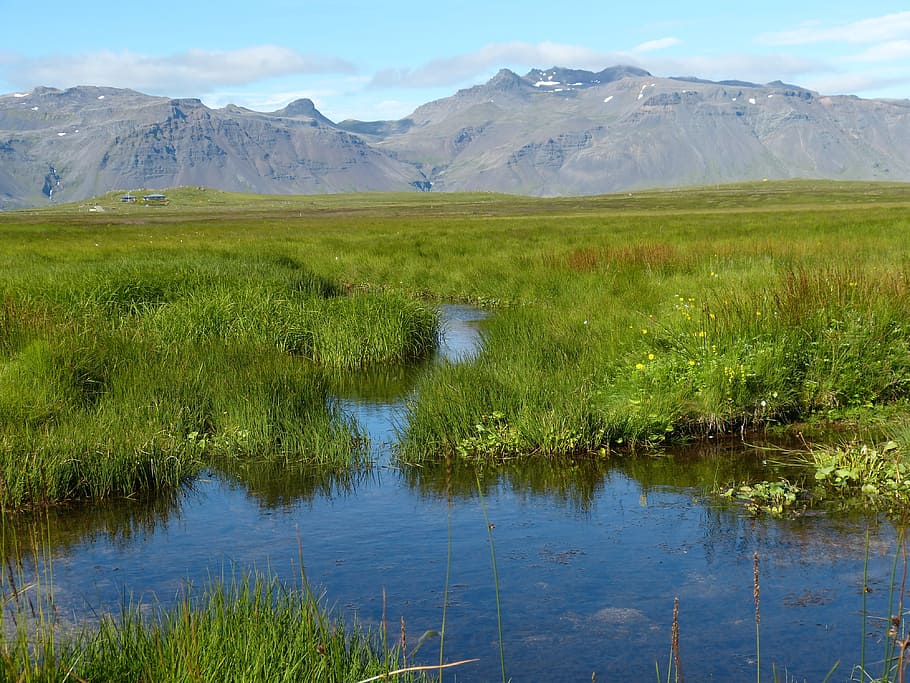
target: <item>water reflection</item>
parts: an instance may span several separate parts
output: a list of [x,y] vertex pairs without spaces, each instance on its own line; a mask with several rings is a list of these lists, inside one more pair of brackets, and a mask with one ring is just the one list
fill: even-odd
[[569,459],[554,458],[494,466],[470,463],[454,460],[404,469],[401,475],[407,486],[420,496],[440,500],[474,501],[479,495],[492,496],[503,489],[520,499],[528,500],[536,496],[544,496],[553,504],[580,512],[588,511],[599,493],[603,490],[615,465],[606,460],[589,458]]
[[420,363],[409,365],[395,365],[369,368],[355,372],[342,372],[332,373],[327,376],[329,393],[343,404],[361,404],[384,405],[397,403],[413,391],[419,378],[434,361],[428,360]]
[[630,476],[639,481],[645,490],[667,486],[694,488],[707,492],[714,491],[727,485],[776,476],[768,460],[769,448],[774,452],[780,452],[775,444],[747,444],[738,439],[716,440],[705,443],[699,443],[689,447],[680,447],[649,456],[621,457],[616,459],[617,466]]
[[194,494],[194,484],[188,484],[182,488],[140,498],[115,500],[103,505],[74,505],[48,508],[38,511],[0,512],[0,524],[3,530],[1,538],[8,556],[17,554],[15,549],[31,548],[36,539],[47,543],[57,551],[63,552],[85,543],[101,543],[124,547],[144,542],[159,530],[180,520],[183,503]]
[[431,364],[443,362],[458,363],[470,361],[482,350],[482,338],[481,323],[488,317],[484,311],[468,305],[442,305],[440,309],[440,329],[439,346],[435,355],[420,365],[372,369],[362,372],[340,374],[331,379],[331,389],[334,395],[334,405],[345,415],[355,422],[366,435],[370,443],[374,463],[383,466],[390,466],[392,448],[403,428],[406,417],[406,401],[412,394],[420,377]]
[[481,493],[488,494],[505,485],[512,494],[526,497],[543,496],[553,503],[565,506],[579,512],[588,512],[596,499],[610,483],[610,478],[620,473],[636,481],[642,490],[642,504],[646,505],[648,492],[668,488],[672,490],[690,489],[707,497],[715,497],[714,493],[725,486],[774,475],[766,461],[767,453],[763,448],[747,446],[740,442],[730,442],[682,448],[656,455],[612,455],[608,457],[551,457],[509,462],[495,466],[452,460],[404,470],[403,478],[419,495],[471,499],[478,495],[478,482]]
[[[753,518],[738,505],[721,505],[708,493],[720,484],[767,476],[766,452],[726,443],[649,458],[543,459],[496,468],[453,463],[398,470],[383,460],[381,445],[392,439],[403,392],[413,391],[412,378],[394,373],[379,376],[366,390],[336,385],[338,401],[370,436],[377,459],[372,470],[332,475],[275,463],[225,462],[177,495],[98,508],[54,510],[15,531],[25,540],[39,532],[51,539],[55,594],[59,611],[81,619],[119,608],[125,594],[146,602],[171,603],[187,582],[199,584],[236,569],[261,568],[291,584],[298,580],[302,559],[309,579],[343,615],[373,627],[405,617],[412,640],[426,629],[440,629],[443,600],[447,600],[446,657],[451,660],[478,657],[482,661],[458,671],[457,681],[499,680],[497,611],[487,518],[492,523],[502,611],[507,673],[513,681],[556,681],[605,680],[653,680],[656,660],[666,669],[674,597],[679,597],[683,666],[688,680],[746,680],[756,677],[752,554],[760,557],[763,678],[771,680],[771,664],[803,680],[821,680],[838,658],[843,662],[835,680],[846,680],[860,656],[863,601],[870,615],[886,618],[897,531],[881,517],[809,514],[793,518]],[[870,622],[869,660],[879,657],[886,622]],[[426,647],[427,663],[439,655]]]
[[372,469],[334,471],[314,468],[305,464],[245,459],[219,461],[217,470],[209,473],[210,477],[220,479],[227,486],[242,491],[264,510],[286,509],[296,504],[320,497],[333,499],[353,495],[363,486],[376,485],[379,475]]
[[[344,614],[376,628],[381,623],[385,591],[387,618],[396,623],[404,615],[413,634],[440,626],[449,542],[453,548],[448,596],[447,653],[452,658],[481,657],[481,662],[459,673],[458,680],[479,681],[498,679],[496,607],[486,513],[493,524],[508,672],[512,680],[590,680],[592,670],[603,680],[648,680],[654,675],[654,662],[667,654],[674,596],[680,598],[684,665],[691,680],[741,680],[754,675],[753,552],[760,553],[762,606],[762,652],[768,680],[772,662],[807,680],[820,680],[837,658],[858,662],[863,597],[871,615],[885,616],[896,532],[884,519],[817,515],[779,519],[750,517],[738,506],[718,507],[703,493],[716,474],[735,472],[740,465],[729,454],[687,462],[684,453],[664,458],[566,463],[544,461],[503,468],[436,467],[402,472],[380,468],[356,480],[289,478],[286,487],[277,471],[246,472],[240,477],[205,476],[173,506],[161,502],[120,510],[126,513],[119,521],[89,511],[62,513],[53,522],[55,592],[60,613],[82,615],[118,610],[126,591],[139,599],[169,604],[187,582],[199,584],[235,568],[259,567],[291,583],[298,578],[301,557],[311,581]],[[867,529],[871,539],[868,563],[870,593],[862,593]],[[683,487],[674,482],[678,467],[696,471]]]
[[440,343],[437,358],[443,360],[451,362],[467,362],[473,359],[482,351],[482,329],[480,325],[489,316],[486,312],[473,306],[463,305],[444,305],[440,307],[441,325]]

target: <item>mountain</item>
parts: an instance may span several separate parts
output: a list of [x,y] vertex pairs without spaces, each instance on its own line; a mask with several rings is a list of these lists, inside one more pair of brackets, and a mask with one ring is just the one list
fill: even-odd
[[426,181],[416,167],[366,143],[362,138],[338,127],[319,113],[310,100],[299,100],[274,113],[259,113],[231,105],[220,110],[209,109],[198,100],[152,97],[132,91],[78,86],[64,91],[39,87],[28,93],[0,96],[0,208],[31,206],[54,200],[69,201],[82,199],[115,189],[162,188],[180,185],[202,185],[226,190],[278,194],[401,190]]
[[40,87],[28,92],[0,96],[0,209],[82,199],[111,190],[201,185],[228,190],[281,194],[431,189],[435,191],[485,190],[547,196],[591,194],[635,189],[789,177],[910,180],[910,100],[866,100],[850,96],[827,96],[787,83],[712,82],[694,77],[659,78],[635,67],[617,66],[598,72],[562,68],[536,69],[523,76],[504,69],[489,81],[419,107],[410,116],[398,121],[330,121],[306,98],[267,114],[233,106],[213,110],[194,99],[170,99],[114,88],[79,87],[62,90]]
[[712,82],[694,78],[658,78],[632,67],[615,67],[598,73],[557,68],[530,71],[524,78],[504,70],[487,83],[422,106],[411,115],[409,127],[366,138],[378,149],[393,152],[397,158],[415,164],[427,177],[435,191],[487,190],[536,195],[576,195],[636,189],[790,177],[910,180],[910,101],[864,100],[851,96],[830,97],[779,82],[762,85],[739,81]]

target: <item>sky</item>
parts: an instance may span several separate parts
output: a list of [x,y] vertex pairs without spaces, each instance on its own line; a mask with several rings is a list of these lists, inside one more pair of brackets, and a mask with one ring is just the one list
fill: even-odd
[[565,67],[598,70],[620,64],[638,66],[657,76],[695,76],[712,80],[736,79],[762,83],[779,80],[831,95],[850,94],[865,98],[910,98],[910,14],[906,2],[818,0],[744,2],[658,0],[617,2],[474,0],[423,2],[391,0],[223,0],[217,4],[199,0],[157,0],[153,3],[69,2],[40,3],[33,0],[0,0],[0,93],[26,92],[39,85],[61,88],[83,85],[122,87],[167,97],[198,97],[211,108],[234,104],[259,111],[274,111],[299,98],[309,97],[328,119],[402,119],[420,105],[490,79],[502,67],[523,74],[533,68]]

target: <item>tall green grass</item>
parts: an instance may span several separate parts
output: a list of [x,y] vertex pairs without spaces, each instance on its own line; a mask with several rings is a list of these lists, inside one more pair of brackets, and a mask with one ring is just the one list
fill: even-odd
[[[348,626],[336,618],[305,589],[288,590],[272,579],[240,577],[185,596],[177,607],[146,616],[136,608],[126,608],[118,620],[103,619],[98,629],[63,647],[58,659],[57,671],[71,671],[84,680],[213,681],[217,680],[355,682],[396,670],[401,658],[395,646],[383,651],[378,647],[379,635],[357,626]],[[417,676],[403,674],[398,680],[418,680]]]
[[364,465],[367,449],[362,435],[331,401],[329,376],[391,362],[402,363],[428,357],[436,347],[438,322],[434,309],[399,294],[365,293],[345,297],[341,288],[281,252],[205,252],[168,258],[155,252],[120,255],[99,262],[94,254],[75,253],[27,261],[0,274],[0,499],[8,508],[77,499],[97,500],[176,487],[217,458],[258,458],[341,470]]
[[[0,641],[0,679],[12,681],[219,681],[224,680],[350,682],[389,676],[405,659],[398,641],[386,645],[382,635],[355,624],[347,624],[314,595],[302,573],[300,586],[289,588],[261,574],[245,574],[212,581],[202,588],[186,590],[173,607],[126,604],[118,615],[103,614],[97,619],[79,626],[68,621],[55,604],[52,564],[48,550],[50,539],[42,536],[51,528],[45,520],[37,519],[26,539],[11,535],[9,521],[4,511],[0,544],[0,627],[5,635]],[[402,672],[395,679],[406,681],[430,680],[419,673]]]
[[597,306],[606,291],[581,274],[571,283],[551,278],[548,299],[498,312],[487,328],[485,351],[472,367],[442,367],[425,379],[411,408],[409,432],[403,444],[403,456],[411,462],[447,452],[504,458],[526,453],[558,454],[653,446],[821,416],[834,417],[906,401],[910,384],[910,310],[905,266],[899,258],[890,264],[858,263],[856,257],[820,263],[811,258],[768,260],[760,279],[754,271],[759,266],[750,255],[740,267],[711,265],[714,259],[696,260],[690,255],[674,255],[668,262],[660,249],[646,264],[597,266],[613,295]]
[[[0,216],[0,353],[5,377],[29,362],[30,345],[100,329],[123,345],[137,344],[146,358],[178,357],[186,348],[213,348],[211,361],[199,363],[189,394],[228,385],[218,369],[254,364],[244,353],[280,354],[276,364],[299,364],[319,374],[427,358],[438,333],[427,301],[470,301],[496,310],[484,328],[484,351],[473,364],[436,366],[420,382],[402,442],[401,459],[413,463],[455,454],[471,458],[600,453],[665,444],[821,416],[836,418],[905,403],[908,385],[907,249],[910,243],[905,185],[792,182],[574,199],[542,200],[485,195],[406,197],[259,198],[187,189],[175,191],[171,205],[153,213],[114,206],[101,217],[69,208]],[[28,387],[29,406],[13,405],[10,422],[40,422],[78,404],[84,416],[103,403],[117,377],[103,374],[96,379],[51,393],[39,383]],[[186,410],[175,443],[202,436],[202,452],[217,450],[219,424],[256,434],[259,443],[274,444],[264,423],[251,430],[236,419],[218,421],[218,398],[204,398]]]

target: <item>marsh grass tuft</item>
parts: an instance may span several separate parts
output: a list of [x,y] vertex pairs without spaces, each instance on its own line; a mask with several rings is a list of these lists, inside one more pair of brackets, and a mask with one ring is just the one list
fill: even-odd
[[160,610],[151,617],[143,616],[138,609],[127,607],[117,621],[103,620],[99,631],[72,644],[61,653],[61,667],[70,666],[85,680],[291,680],[344,682],[373,679],[393,671],[399,655],[397,648],[383,653],[375,645],[373,635],[357,626],[351,627],[332,617],[307,589],[287,590],[271,578],[241,576],[226,584],[215,584],[199,594],[188,593],[175,608]]
[[257,573],[234,574],[227,579],[214,579],[201,589],[187,586],[172,607],[126,602],[119,614],[101,614],[97,620],[78,627],[57,611],[54,597],[53,570],[49,540],[43,535],[51,526],[38,516],[27,537],[12,533],[6,511],[2,515],[0,590],[0,678],[13,681],[88,680],[205,681],[226,680],[348,682],[391,678],[404,681],[428,681],[430,672],[466,664],[470,660],[438,666],[416,666],[401,671],[397,666],[402,656],[397,646],[385,648],[375,632],[337,617],[312,590],[301,570],[299,585],[288,587],[276,578]]
[[365,443],[355,426],[331,405],[326,374],[393,362],[405,363],[430,356],[437,343],[438,320],[434,309],[401,295],[377,293],[346,297],[338,287],[288,256],[255,253],[191,253],[169,258],[153,252],[145,256],[122,255],[101,263],[86,255],[42,261],[7,270],[0,280],[0,499],[9,508],[79,499],[99,500],[177,487],[217,459],[251,457],[308,463],[338,470],[365,464]]

